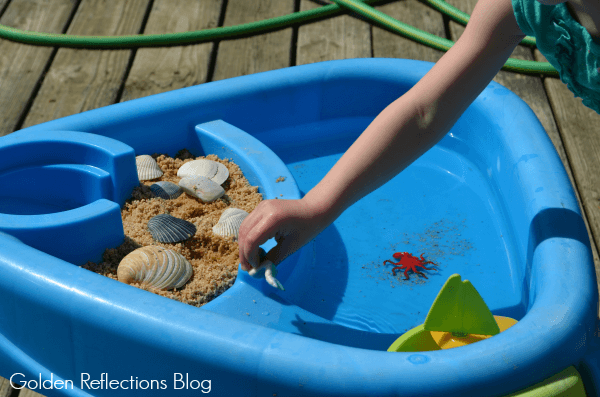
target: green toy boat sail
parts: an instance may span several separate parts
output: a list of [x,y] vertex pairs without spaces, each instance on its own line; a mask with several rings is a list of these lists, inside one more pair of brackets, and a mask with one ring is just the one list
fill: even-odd
[[483,340],[495,335],[515,324],[517,321],[511,318],[493,315],[480,295],[470,281],[466,280],[462,281],[460,274],[453,274],[446,282],[438,294],[426,318],[425,322],[402,335],[391,345],[388,351],[399,352],[432,351],[457,347]]

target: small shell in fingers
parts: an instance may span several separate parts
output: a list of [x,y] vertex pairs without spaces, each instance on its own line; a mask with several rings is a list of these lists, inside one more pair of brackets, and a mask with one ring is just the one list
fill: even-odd
[[253,268],[248,272],[250,276],[255,277],[260,277],[259,273],[264,269],[264,276],[266,281],[272,286],[280,290],[285,290],[283,286],[275,277],[277,271],[275,265],[269,260],[264,260],[257,268]]

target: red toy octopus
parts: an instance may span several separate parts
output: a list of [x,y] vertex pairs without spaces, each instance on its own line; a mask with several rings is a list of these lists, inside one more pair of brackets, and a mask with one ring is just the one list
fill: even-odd
[[407,252],[398,252],[393,254],[393,257],[400,262],[395,263],[390,260],[386,260],[383,262],[384,266],[387,262],[396,266],[392,270],[394,276],[396,276],[395,271],[404,269],[405,280],[409,280],[408,271],[411,270],[415,273],[420,275],[428,279],[426,275],[418,270],[417,271],[417,267],[421,267],[425,270],[438,270],[434,268],[426,268],[424,265],[429,263],[437,266],[436,264],[430,261],[426,261],[423,257],[423,254],[421,254],[420,259]]

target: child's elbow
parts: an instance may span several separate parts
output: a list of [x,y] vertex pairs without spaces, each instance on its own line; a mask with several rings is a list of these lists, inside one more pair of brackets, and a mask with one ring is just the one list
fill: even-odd
[[433,121],[435,120],[437,112],[437,101],[429,104],[423,105],[417,107],[417,113],[416,122],[419,129],[425,131],[431,129]]

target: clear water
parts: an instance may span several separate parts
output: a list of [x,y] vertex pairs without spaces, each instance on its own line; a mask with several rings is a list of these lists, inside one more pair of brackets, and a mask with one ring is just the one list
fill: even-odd
[[[457,273],[471,281],[494,314],[520,319],[525,312],[521,304],[521,284],[516,275],[517,263],[510,240],[510,229],[489,178],[467,158],[449,149],[443,142],[453,137],[448,136],[389,182],[353,205],[315,239],[313,261],[303,266],[302,284],[293,287],[292,298],[293,303],[321,317],[350,328],[381,333],[402,333],[423,322],[437,294],[450,275]],[[290,131],[275,131],[259,136],[285,163],[291,171],[303,195],[319,182],[372,120],[361,118],[334,121],[294,128],[293,132],[304,139],[290,139]],[[409,281],[404,280],[403,272],[392,275],[392,265],[382,265],[387,258],[393,261],[392,253],[405,251],[437,263],[438,271],[424,271],[427,280],[409,271]]]

